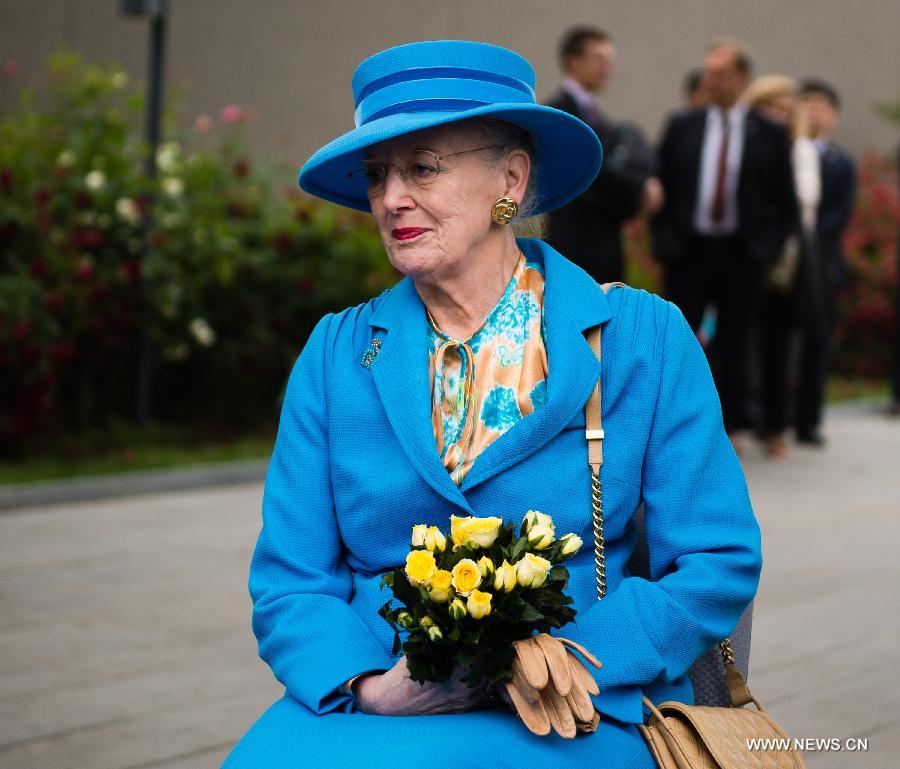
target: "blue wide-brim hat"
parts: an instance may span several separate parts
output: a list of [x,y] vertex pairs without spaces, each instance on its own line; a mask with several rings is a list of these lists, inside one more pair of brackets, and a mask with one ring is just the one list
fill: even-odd
[[533,214],[543,213],[562,206],[584,191],[596,177],[602,163],[602,146],[593,129],[580,119],[563,111],[535,103],[535,70],[525,58],[510,50],[482,42],[445,40],[415,42],[387,49],[367,58],[357,67],[352,80],[356,127],[315,152],[299,171],[298,184],[305,191],[326,200],[363,211],[370,211],[365,182],[359,173],[349,178],[348,173],[362,166],[363,150],[377,143],[429,127],[480,116],[506,120],[532,132],[538,144],[538,187]]

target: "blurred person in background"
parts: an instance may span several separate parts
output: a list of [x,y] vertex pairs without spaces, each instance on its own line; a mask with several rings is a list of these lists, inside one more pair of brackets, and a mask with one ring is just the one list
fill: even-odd
[[737,40],[721,37],[707,48],[703,66],[703,81],[710,103],[705,107],[675,113],[668,121],[658,151],[658,169],[666,201],[653,223],[654,254],[664,267],[664,293],[682,310],[695,332],[699,330],[707,305],[712,305],[717,313],[716,337],[710,362],[716,379],[726,429],[737,452],[744,450],[744,432],[751,424],[747,408],[749,339],[756,317],[764,275],[777,260],[797,214],[787,129],[750,109],[740,99],[751,78],[752,64],[748,50]]
[[683,96],[685,109],[694,109],[706,106],[708,102],[708,97],[703,80],[703,71],[699,68],[692,68],[685,76],[683,83]]
[[801,354],[800,379],[798,383],[798,412],[795,417],[797,442],[813,446],[822,446],[825,442],[820,430],[829,356],[830,339],[837,319],[837,299],[839,290],[847,281],[847,267],[842,245],[842,237],[852,213],[857,187],[855,162],[851,156],[833,141],[832,136],[839,116],[840,100],[836,89],[821,79],[806,79],[800,85],[800,101],[801,115],[818,150],[820,159],[821,193],[817,219],[817,232],[822,256],[825,324],[819,333],[806,334]]
[[[788,418],[789,358],[795,330],[800,330],[802,382],[818,381],[820,361],[815,355],[826,328],[826,274],[817,243],[817,214],[821,193],[820,157],[815,144],[809,136],[797,104],[797,82],[791,78],[780,75],[768,75],[755,80],[746,91],[744,99],[750,108],[758,110],[768,118],[787,127],[792,137],[792,164],[799,217],[776,263],[768,274],[762,295],[759,334],[762,377],[762,411],[761,430],[766,456],[780,460],[788,455],[785,433]],[[808,387],[804,390],[797,389],[793,415],[802,420],[798,423],[798,435],[805,430],[809,412],[814,408],[811,399],[821,400],[821,393],[811,393]]]
[[560,46],[560,62],[565,75],[560,89],[545,104],[578,117],[592,127],[603,144],[605,155],[600,173],[585,192],[569,204],[550,213],[547,218],[547,241],[600,282],[624,280],[625,268],[621,232],[622,225],[642,211],[656,212],[662,204],[662,187],[653,174],[654,153],[639,128],[633,124],[613,121],[596,106],[595,95],[604,91],[614,71],[616,52],[612,39],[606,32],[592,27],[576,27],[565,33]]

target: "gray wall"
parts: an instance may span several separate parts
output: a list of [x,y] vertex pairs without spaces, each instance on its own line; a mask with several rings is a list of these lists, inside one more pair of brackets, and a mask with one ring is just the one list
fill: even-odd
[[[558,37],[571,23],[588,22],[611,31],[618,45],[618,72],[602,103],[614,117],[635,119],[655,141],[667,112],[679,103],[681,76],[700,60],[705,43],[722,33],[738,36],[755,50],[758,74],[780,72],[796,76],[820,75],[834,82],[846,103],[838,139],[853,151],[893,149],[898,139],[896,128],[873,113],[872,104],[900,99],[900,1],[884,0],[850,3],[839,0],[724,2],[712,0],[557,1],[543,0],[446,0],[442,3],[405,0],[330,1],[318,0],[172,0],[166,63],[168,83],[186,88],[185,118],[204,112],[216,113],[226,102],[256,106],[261,117],[250,133],[254,149],[264,157],[283,160],[294,170],[314,149],[353,125],[350,78],[360,59],[390,45],[420,39],[451,38],[477,39],[512,47],[529,59],[537,70],[539,99],[551,93],[559,79],[555,53]],[[23,77],[37,69],[59,39],[84,53],[90,61],[121,61],[134,78],[144,77],[148,34],[146,21],[120,16],[116,0],[0,0],[0,59],[18,58]],[[14,89],[9,81],[0,84],[0,104],[8,104]]]

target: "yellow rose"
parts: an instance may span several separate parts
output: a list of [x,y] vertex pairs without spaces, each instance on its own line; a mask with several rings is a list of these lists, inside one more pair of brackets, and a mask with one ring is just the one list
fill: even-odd
[[531,553],[526,553],[523,558],[516,563],[516,573],[518,585],[528,588],[537,588],[543,585],[546,580],[547,574],[552,565],[550,561]]
[[534,510],[529,510],[526,514],[523,525],[529,546],[536,550],[546,549],[555,539],[555,527],[550,516]]
[[460,560],[452,570],[452,584],[456,591],[462,595],[466,596],[481,584],[482,577],[476,562],[467,558]]
[[467,614],[467,609],[466,604],[462,602],[460,598],[456,597],[450,604],[448,610],[450,615],[454,620],[458,621],[464,618]]
[[430,551],[424,550],[414,550],[407,553],[405,571],[409,581],[413,586],[426,585],[432,577],[437,569],[434,556]]
[[573,533],[569,533],[560,539],[561,547],[560,553],[562,557],[568,557],[576,553],[580,549],[583,544],[582,539],[577,535]]
[[437,626],[432,626],[427,628],[427,633],[431,641],[439,640],[443,637],[441,629]]
[[554,527],[552,517],[537,510],[528,510],[523,520],[523,526],[526,531],[533,525],[543,525],[552,528]]
[[455,549],[465,543],[466,537],[464,530],[465,523],[471,518],[469,517],[462,517],[451,515],[451,538],[454,544],[454,549]]
[[470,615],[475,619],[480,619],[491,613],[491,602],[492,596],[490,593],[474,590],[468,598],[467,603],[467,608]]
[[493,544],[497,537],[503,521],[498,517],[493,516],[481,518],[475,517],[470,518],[464,526],[469,546],[488,548]]
[[452,580],[452,576],[451,572],[443,569],[437,569],[434,573],[429,584],[429,596],[434,602],[443,603],[448,601],[450,596]]
[[446,547],[446,538],[437,526],[429,526],[424,536],[424,543],[426,548],[430,551],[438,550],[440,551],[444,551]]
[[477,564],[482,577],[486,579],[491,577],[495,571],[495,567],[491,559],[485,555],[478,560]]
[[506,592],[511,592],[517,583],[517,575],[516,568],[504,558],[503,564],[496,569],[493,583],[495,590],[502,590]]
[[490,547],[497,538],[503,520],[498,517],[463,517],[451,516],[451,537],[454,543],[454,550],[463,545],[474,548],[478,547],[485,548]]
[[427,528],[426,524],[420,524],[412,526],[412,532],[411,547],[420,547],[424,544]]

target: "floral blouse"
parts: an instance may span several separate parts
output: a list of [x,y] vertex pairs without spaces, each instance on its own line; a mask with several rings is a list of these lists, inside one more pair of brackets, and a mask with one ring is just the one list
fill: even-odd
[[439,455],[455,483],[460,485],[479,454],[518,420],[534,411],[546,402],[546,383],[548,363],[542,324],[544,279],[542,264],[528,261],[521,251],[519,261],[503,295],[476,331],[466,340],[453,339],[441,331],[426,307],[431,343],[429,361],[429,380],[432,384],[432,422]]

